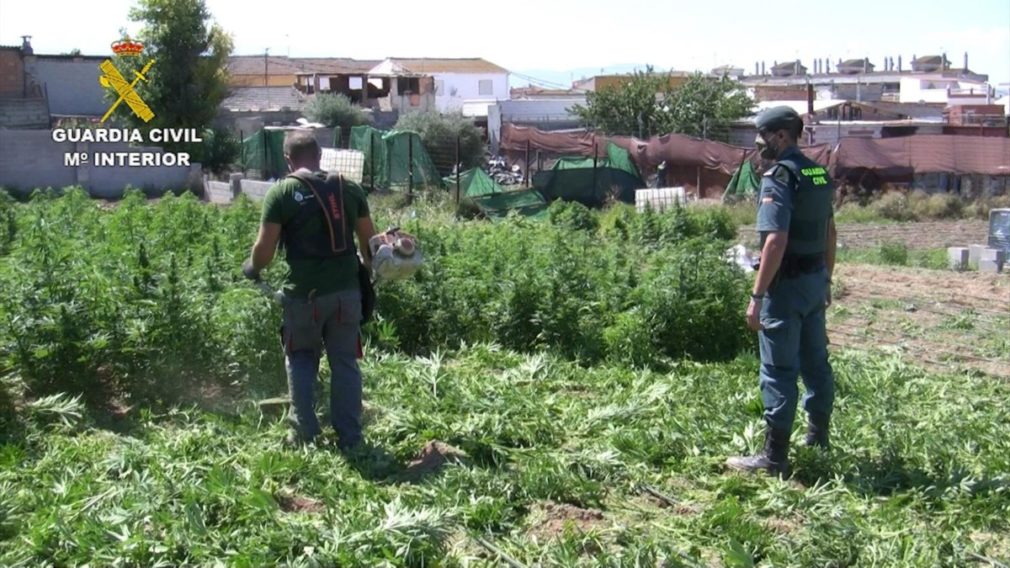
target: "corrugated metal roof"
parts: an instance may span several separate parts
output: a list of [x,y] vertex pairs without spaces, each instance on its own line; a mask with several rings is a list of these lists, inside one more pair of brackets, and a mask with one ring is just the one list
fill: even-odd
[[308,97],[292,87],[259,87],[232,87],[229,96],[222,102],[221,107],[230,111],[238,112],[282,110],[286,109],[293,110],[302,110],[308,101]]

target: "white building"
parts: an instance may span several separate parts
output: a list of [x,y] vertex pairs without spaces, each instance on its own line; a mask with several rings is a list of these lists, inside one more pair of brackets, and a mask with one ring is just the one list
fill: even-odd
[[840,62],[833,66],[826,60],[814,59],[812,73],[806,72],[804,67],[795,63],[775,65],[772,69],[784,72],[764,74],[764,64],[755,64],[755,74],[743,77],[741,82],[753,91],[757,100],[779,100],[793,98],[809,86],[813,86],[818,98],[842,99],[860,102],[891,102],[953,105],[968,104],[987,104],[987,97],[994,98],[994,92],[986,75],[973,72],[968,68],[968,59],[966,53],[963,68],[952,68],[946,56],[913,57],[911,70],[902,67],[901,59],[885,58],[883,66],[877,67],[866,58]]
[[900,78],[900,87],[899,102],[906,103],[941,103],[953,105],[960,104],[985,104],[992,99],[993,92],[991,86],[984,81],[942,73],[926,73],[928,74],[906,76]]
[[486,117],[488,107],[497,101],[509,99],[509,71],[481,58],[450,59],[438,58],[421,58],[417,59],[397,58],[387,58],[371,70],[368,74],[385,75],[430,76],[434,78],[435,101],[436,109],[442,112],[458,110],[469,116]]

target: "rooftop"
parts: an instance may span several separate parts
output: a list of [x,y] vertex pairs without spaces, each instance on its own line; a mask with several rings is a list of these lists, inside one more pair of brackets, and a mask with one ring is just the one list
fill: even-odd
[[910,70],[872,71],[855,74],[848,74],[835,72],[829,73],[805,74],[783,77],[774,76],[769,74],[763,75],[750,75],[740,78],[742,82],[748,85],[765,84],[792,84],[809,82],[814,84],[845,83],[863,83],[900,82],[902,78],[935,79],[952,79],[969,81],[984,82],[988,81],[988,76],[963,69],[949,69],[945,71],[923,72],[914,72]]
[[253,87],[232,87],[229,96],[222,102],[221,107],[233,112],[289,110],[302,110],[308,101],[307,97],[294,88],[289,86],[264,87],[260,86]]
[[448,73],[493,74],[508,73],[508,70],[481,58],[407,58],[392,57],[385,59],[410,73],[419,74]]
[[357,60],[349,58],[291,58],[283,56],[241,55],[228,57],[228,70],[231,75],[262,75],[266,72],[270,75],[287,75],[319,73],[344,74],[364,73],[380,62],[376,60]]

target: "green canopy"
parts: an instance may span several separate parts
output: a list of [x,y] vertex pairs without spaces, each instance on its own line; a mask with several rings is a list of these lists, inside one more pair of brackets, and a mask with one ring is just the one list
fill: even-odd
[[[476,197],[500,193],[504,192],[504,188],[497,183],[485,172],[481,169],[477,168],[473,168],[460,173],[459,181],[460,189],[460,195],[468,197]],[[451,175],[443,178],[443,185],[451,191],[449,192],[455,192],[456,184],[456,175]]]
[[[493,220],[504,219],[510,211],[515,211],[524,216],[538,218],[546,214],[547,204],[545,199],[538,191],[531,189],[508,191],[492,179],[483,169],[473,168],[460,173],[459,182],[460,194],[463,198],[468,199],[478,207],[485,216]],[[443,184],[451,193],[455,191],[456,183],[456,177],[452,175],[443,178]]]
[[[442,180],[435,166],[417,133],[410,131],[383,131],[367,126],[356,126],[351,129],[350,147],[364,153],[364,177],[372,180],[376,186],[391,189],[405,189],[412,183],[413,188],[432,187],[442,187]],[[414,177],[411,182],[411,171]]]
[[742,164],[737,168],[727,186],[722,198],[723,203],[727,202],[744,200],[752,197],[756,195],[760,188],[760,180],[749,160],[744,160]]
[[559,159],[551,170],[534,174],[533,185],[549,200],[561,199],[580,202],[588,206],[600,206],[610,198],[633,204],[635,190],[644,187],[644,183],[628,152],[612,142],[607,143],[607,157],[597,159],[582,157],[564,157]]
[[541,218],[547,214],[547,203],[543,196],[537,191],[533,189],[510,191],[483,195],[470,198],[487,217],[493,220],[502,219],[508,215],[512,210],[526,217]]
[[285,133],[284,129],[273,129],[261,128],[261,129],[242,140],[240,162],[245,170],[260,170],[262,179],[268,179],[272,178],[279,179],[288,173],[288,167],[283,154],[283,148]]

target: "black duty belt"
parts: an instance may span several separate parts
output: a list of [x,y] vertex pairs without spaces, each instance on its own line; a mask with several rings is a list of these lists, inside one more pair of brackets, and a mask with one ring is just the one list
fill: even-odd
[[786,254],[783,258],[779,271],[779,276],[783,278],[794,278],[804,274],[816,272],[825,267],[825,258],[823,254],[803,255],[794,255]]

